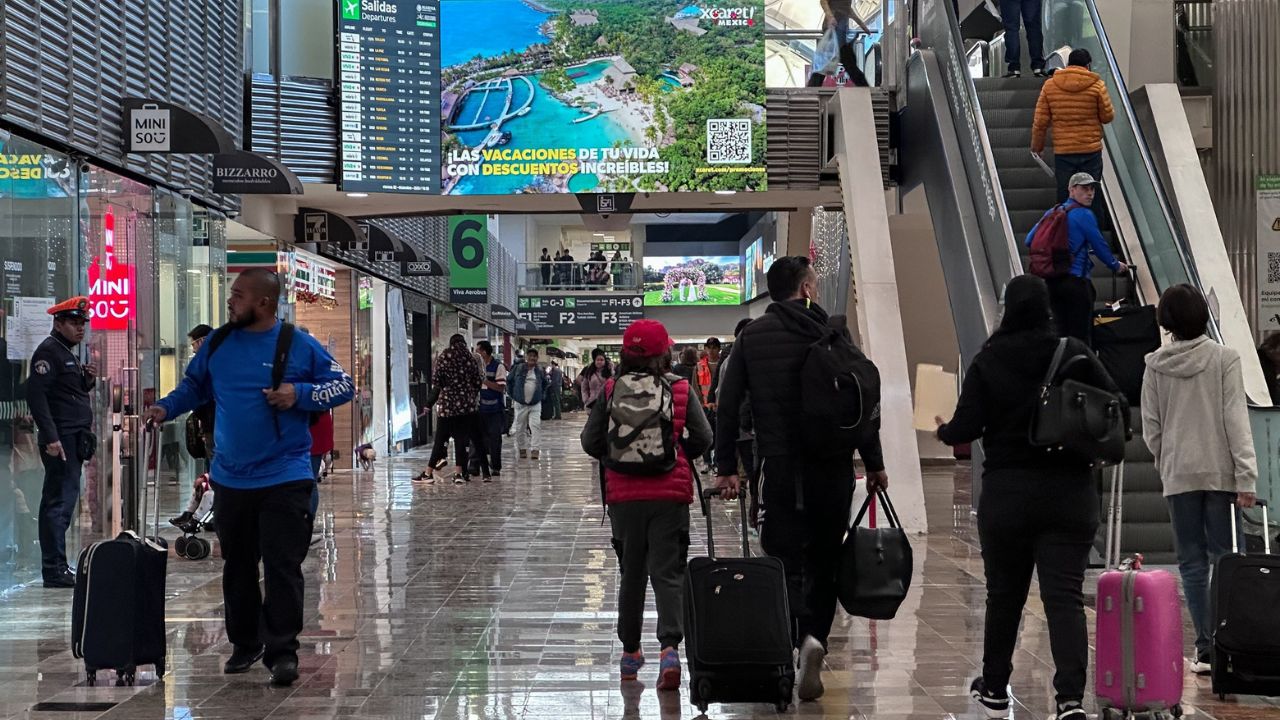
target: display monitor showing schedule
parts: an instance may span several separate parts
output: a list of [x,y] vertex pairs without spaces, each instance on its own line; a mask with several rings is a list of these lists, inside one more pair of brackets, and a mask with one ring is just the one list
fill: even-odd
[[338,0],[338,70],[340,97],[341,189],[348,191],[415,193],[435,193],[440,191],[439,64],[439,0]]

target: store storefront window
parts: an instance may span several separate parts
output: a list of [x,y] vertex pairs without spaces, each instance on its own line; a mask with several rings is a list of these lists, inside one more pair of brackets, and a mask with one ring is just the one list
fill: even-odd
[[[26,402],[26,381],[30,371],[30,358],[37,345],[50,333],[52,322],[44,310],[58,300],[70,297],[80,290],[77,281],[80,269],[76,175],[74,163],[67,156],[0,130],[0,329],[0,443],[0,585],[6,587],[40,577],[40,555],[37,530],[43,470],[34,424]],[[81,515],[75,515],[68,537],[68,554],[78,551],[81,533]]]

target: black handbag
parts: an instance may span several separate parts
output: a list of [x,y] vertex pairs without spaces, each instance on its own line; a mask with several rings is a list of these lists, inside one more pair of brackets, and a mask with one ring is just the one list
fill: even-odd
[[845,538],[840,565],[837,574],[837,595],[842,606],[850,615],[883,620],[892,619],[908,593],[913,575],[913,555],[911,545],[886,492],[877,494],[889,527],[863,528],[860,524],[870,505],[871,496],[864,502]]
[[1119,398],[1113,393],[1076,380],[1057,381],[1073,364],[1089,360],[1085,355],[1077,355],[1063,362],[1068,340],[1064,338],[1060,342],[1042,384],[1029,431],[1030,445],[1071,451],[1098,465],[1111,465],[1123,461],[1125,453],[1126,431]]

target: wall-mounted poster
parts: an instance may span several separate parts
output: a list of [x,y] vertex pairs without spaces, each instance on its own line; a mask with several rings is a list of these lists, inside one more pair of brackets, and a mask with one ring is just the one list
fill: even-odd
[[443,157],[442,192],[453,195],[586,192],[764,190],[765,183],[764,1],[756,0],[694,3],[678,0],[440,0],[440,119]]

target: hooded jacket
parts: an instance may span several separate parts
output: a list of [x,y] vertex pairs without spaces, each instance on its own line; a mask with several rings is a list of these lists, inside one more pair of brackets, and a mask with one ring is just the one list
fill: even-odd
[[1236,351],[1203,336],[1192,340],[1174,342],[1147,356],[1142,395],[1142,414],[1144,439],[1155,458],[1166,496],[1196,491],[1255,492],[1258,472],[1243,383],[1240,357]]
[[[803,413],[801,403],[801,373],[809,346],[823,336],[830,326],[847,331],[843,316],[832,318],[818,305],[801,300],[772,302],[763,316],[746,326],[736,340],[718,390],[717,398],[719,411],[716,428],[716,455],[719,475],[734,475],[737,470],[736,444],[739,438],[741,405],[749,393],[759,457],[765,458],[805,453],[805,432],[810,423]],[[878,431],[866,446],[857,449],[869,472],[877,472],[885,469]]]
[[1104,83],[1098,75],[1083,67],[1071,66],[1057,71],[1044,83],[1036,107],[1033,124],[1031,149],[1038,153],[1043,152],[1046,142],[1046,132],[1052,127],[1055,153],[1060,155],[1101,152],[1103,139],[1102,125],[1114,120],[1114,111]]

